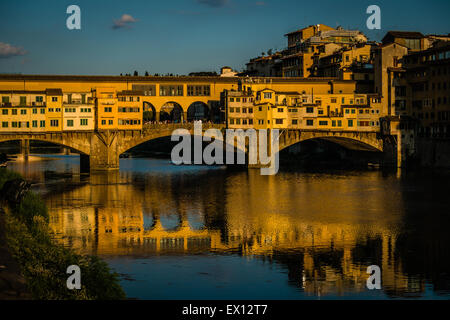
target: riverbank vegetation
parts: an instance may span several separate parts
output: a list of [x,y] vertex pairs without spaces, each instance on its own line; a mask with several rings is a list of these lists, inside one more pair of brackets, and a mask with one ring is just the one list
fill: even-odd
[[[97,257],[80,255],[75,252],[56,243],[51,239],[48,225],[49,217],[46,205],[40,197],[31,191],[27,191],[20,203],[15,205],[3,203],[6,238],[7,244],[12,255],[20,266],[28,288],[34,299],[57,300],[73,299],[78,300],[106,300],[125,299],[125,294],[119,283],[118,275],[112,272],[106,263]],[[81,290],[69,290],[66,285],[67,279],[70,275],[65,272],[70,265],[78,265],[81,270]],[[0,191],[6,181],[20,177],[18,174],[5,169],[0,169]]]

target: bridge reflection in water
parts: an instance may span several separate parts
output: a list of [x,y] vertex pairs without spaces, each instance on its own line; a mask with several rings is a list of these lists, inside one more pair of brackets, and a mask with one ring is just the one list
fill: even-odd
[[[106,173],[67,179],[63,182],[45,183],[45,198],[51,215],[50,224],[56,240],[81,252],[106,257],[148,258],[165,255],[218,254],[235,254],[279,265],[287,269],[287,277],[290,284],[311,295],[343,294],[366,291],[367,266],[375,264],[382,268],[383,293],[396,296],[423,295],[431,283],[436,289],[448,291],[450,287],[443,273],[449,265],[448,249],[449,237],[443,228],[448,225],[448,218],[435,223],[433,231],[423,229],[416,216],[408,212],[414,209],[407,204],[417,199],[406,199],[401,181],[394,176],[384,177],[380,172],[368,172],[361,174],[315,174],[287,172],[272,176],[260,176],[258,171],[232,172],[220,169],[185,169],[179,172],[160,170],[139,172],[124,165],[124,171]],[[27,174],[37,180],[46,180],[42,173],[28,169]],[[418,266],[425,251],[433,257]],[[417,237],[407,232],[418,228],[421,234]],[[124,162],[140,164],[138,159],[125,159]]]

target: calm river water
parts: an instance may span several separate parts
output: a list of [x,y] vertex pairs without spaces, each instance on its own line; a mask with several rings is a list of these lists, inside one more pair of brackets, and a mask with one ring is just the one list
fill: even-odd
[[[450,217],[449,174],[411,173],[383,173],[379,171],[320,171],[314,172],[282,171],[275,176],[261,176],[259,170],[231,171],[221,167],[173,166],[168,159],[121,159],[119,172],[80,176],[78,156],[44,156],[46,160],[11,164],[9,168],[20,172],[35,183],[33,188],[43,196],[49,208],[51,228],[56,240],[83,253],[100,255],[121,277],[121,283],[129,298],[148,299],[383,299],[399,298],[450,299]],[[382,271],[382,290],[368,290],[366,286],[368,265],[378,265]]]

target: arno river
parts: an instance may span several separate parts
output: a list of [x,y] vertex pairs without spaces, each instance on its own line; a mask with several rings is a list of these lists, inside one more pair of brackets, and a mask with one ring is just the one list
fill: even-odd
[[[450,202],[448,173],[383,173],[379,171],[281,171],[275,176],[261,176],[259,170],[233,171],[218,167],[172,166],[170,160],[152,159],[121,159],[119,172],[80,176],[78,156],[46,156],[48,160],[11,163],[9,168],[20,172],[35,183],[33,189],[43,195],[49,209],[51,227],[56,240],[82,253],[100,255],[118,273],[128,297],[142,299],[331,299],[450,298]],[[368,265],[379,265],[382,271],[382,290],[368,290],[366,286]]]

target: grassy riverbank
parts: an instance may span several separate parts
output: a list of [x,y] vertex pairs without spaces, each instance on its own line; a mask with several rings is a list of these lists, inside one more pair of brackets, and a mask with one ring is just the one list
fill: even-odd
[[[112,272],[104,261],[94,256],[85,256],[77,254],[72,250],[55,243],[49,235],[48,222],[49,218],[46,206],[40,197],[29,190],[19,205],[12,207],[3,206],[4,210],[4,228],[6,235],[6,243],[11,254],[20,266],[22,275],[25,279],[27,287],[34,299],[88,299],[125,299],[125,294],[119,284],[118,275]],[[81,290],[67,290],[66,280],[70,276],[66,271],[70,265],[78,265],[81,270]],[[0,190],[6,181],[20,176],[16,173],[0,168]]]

